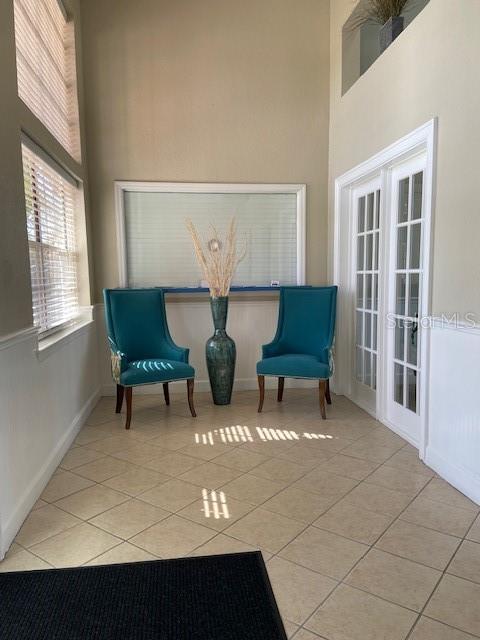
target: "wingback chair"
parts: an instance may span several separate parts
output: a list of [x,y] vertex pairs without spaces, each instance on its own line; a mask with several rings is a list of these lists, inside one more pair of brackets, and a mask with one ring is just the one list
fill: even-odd
[[278,377],[278,390],[277,401],[282,402],[285,378],[315,379],[319,381],[319,394],[321,417],[326,420],[325,400],[331,405],[329,379],[333,372],[332,350],[334,337],[337,286],[330,287],[282,288],[280,294],[279,316],[276,334],[272,342],[262,347],[262,359],[257,364],[257,371],[260,396],[258,412],[262,411],[264,400],[265,376]]
[[125,428],[130,429],[132,410],[132,390],[134,386],[158,383],[162,383],[166,405],[170,404],[168,383],[174,381],[187,380],[188,402],[192,416],[196,417],[193,401],[195,369],[188,364],[189,349],[178,347],[171,338],[167,323],[163,290],[156,288],[150,289],[104,289],[106,325],[111,354],[112,376],[117,385],[117,393],[116,414],[121,412],[124,395],[126,396],[127,412]]

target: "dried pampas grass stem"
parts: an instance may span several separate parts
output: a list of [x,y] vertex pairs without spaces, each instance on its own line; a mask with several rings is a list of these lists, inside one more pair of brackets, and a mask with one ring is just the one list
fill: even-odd
[[212,224],[210,228],[211,232],[207,242],[203,242],[195,226],[191,220],[186,220],[186,226],[192,238],[195,254],[209,288],[211,297],[223,297],[229,294],[232,279],[238,265],[246,255],[246,246],[240,254],[237,249],[237,231],[235,218],[232,218],[224,242],[220,237],[216,228]]

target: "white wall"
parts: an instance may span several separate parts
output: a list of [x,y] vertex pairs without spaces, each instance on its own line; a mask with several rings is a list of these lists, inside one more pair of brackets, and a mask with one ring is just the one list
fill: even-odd
[[32,329],[20,332],[0,342],[0,403],[1,411],[0,434],[0,560],[4,555],[23,521],[35,503],[99,397],[99,378],[97,364],[97,334],[95,322],[90,322],[44,353],[37,354],[37,333]]
[[480,505],[480,404],[479,400],[480,380],[480,326],[467,328],[461,325],[457,326],[451,323],[442,325],[438,319],[430,333],[430,349],[431,355],[429,393],[429,425],[425,461],[430,466],[440,475]]

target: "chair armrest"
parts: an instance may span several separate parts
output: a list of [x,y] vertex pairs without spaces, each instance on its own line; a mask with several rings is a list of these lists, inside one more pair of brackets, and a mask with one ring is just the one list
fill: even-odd
[[164,356],[168,359],[180,362],[188,363],[189,359],[189,348],[185,348],[177,346],[172,340],[167,340],[165,347],[165,351]]
[[114,381],[118,384],[120,384],[120,377],[122,372],[128,368],[128,364],[126,354],[125,354],[119,350],[114,341],[108,337],[110,350],[111,360],[111,367],[112,377]]
[[331,346],[324,348],[322,356],[322,360],[329,365],[329,372],[330,378],[334,374],[335,368],[335,363],[334,359],[335,351],[335,343],[334,340]]
[[281,346],[279,342],[274,340],[270,343],[266,344],[262,346],[262,357],[263,359],[277,356],[281,354]]

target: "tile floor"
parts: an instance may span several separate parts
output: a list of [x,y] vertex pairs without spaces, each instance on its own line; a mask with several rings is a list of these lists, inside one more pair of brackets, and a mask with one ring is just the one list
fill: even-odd
[[207,394],[195,394],[199,418],[191,420],[184,396],[172,396],[172,405],[166,408],[160,395],[137,396],[131,432],[123,430],[123,416],[114,416],[114,398],[101,399],[32,511],[0,567],[4,571],[120,562],[262,549],[289,637],[299,640],[466,640],[480,636],[480,509],[419,461],[415,449],[342,397],[334,397],[327,422],[321,421],[312,390],[286,390],[283,404],[277,404],[272,393],[267,396],[263,415],[256,414],[256,392],[238,393],[230,407],[213,407]]

